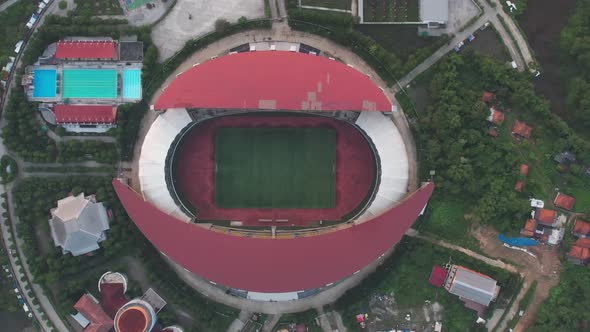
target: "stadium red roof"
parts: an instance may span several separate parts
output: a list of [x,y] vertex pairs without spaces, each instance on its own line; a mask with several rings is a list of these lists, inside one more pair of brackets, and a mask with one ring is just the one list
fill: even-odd
[[390,102],[382,91],[364,74],[340,62],[323,57],[299,53],[279,51],[247,52],[224,56],[205,62],[182,73],[170,84],[158,98],[155,104],[155,109],[183,108],[270,109],[293,110],[323,110],[327,111],[342,110],[364,110],[391,111],[392,107]]
[[117,45],[115,41],[58,41],[55,56],[55,58],[66,59],[108,59],[115,60],[118,58]]
[[111,123],[115,122],[117,112],[117,108],[109,105],[55,105],[53,109],[57,124],[68,123]]
[[209,280],[228,287],[252,291],[271,293],[278,293],[317,288],[342,279],[351,275],[376,259],[399,241],[423,209],[432,193],[435,184],[428,183],[402,202],[388,211],[372,220],[337,231],[307,237],[272,239],[236,236],[213,231],[197,225],[181,221],[161,211],[149,203],[145,202],[136,192],[115,178],[112,183],[128,214],[141,231],[156,248],[189,271]]

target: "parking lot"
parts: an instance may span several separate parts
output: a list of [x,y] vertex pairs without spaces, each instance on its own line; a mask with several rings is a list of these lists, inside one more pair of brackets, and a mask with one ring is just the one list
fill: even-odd
[[178,0],[171,12],[152,30],[152,38],[159,51],[159,60],[161,61],[169,57],[182,48],[187,41],[201,36],[214,29],[214,24],[217,19],[222,18],[232,22],[236,21],[243,16],[250,19],[264,16],[264,1],[260,0],[219,0],[215,1],[201,0]]

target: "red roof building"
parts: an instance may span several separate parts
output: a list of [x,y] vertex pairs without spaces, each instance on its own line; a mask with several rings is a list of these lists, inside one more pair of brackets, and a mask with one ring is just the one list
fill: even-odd
[[528,126],[526,123],[516,120],[514,124],[512,129],[512,133],[513,135],[517,135],[524,138],[530,138],[530,137],[532,133],[532,127]]
[[484,92],[482,96],[482,101],[488,103],[489,103],[493,100],[494,96],[495,95],[491,92]]
[[561,193],[558,193],[554,201],[554,205],[557,207],[567,210],[572,210],[574,206],[575,202],[575,198],[572,197]]
[[525,184],[525,181],[523,180],[519,180],[515,185],[514,190],[518,192],[522,192]]
[[590,238],[590,223],[580,219],[577,219],[574,224],[572,231],[573,234],[581,238]]
[[585,265],[590,261],[590,239],[584,239],[578,239],[572,246],[568,254],[568,260],[574,264]]
[[88,294],[84,294],[73,307],[89,321],[89,325],[84,328],[84,332],[108,332],[113,326],[113,319],[108,316],[104,311],[98,302],[92,296]]
[[488,130],[488,135],[493,137],[497,137],[498,135],[499,134],[497,129],[496,128],[492,128]]
[[117,113],[117,108],[109,105],[64,105],[60,104],[54,106],[53,110],[57,124],[70,124],[74,123],[81,124],[111,124],[115,122]]
[[525,176],[527,176],[529,171],[529,166],[526,164],[521,164],[520,167],[520,175]]
[[98,60],[118,60],[118,55],[117,42],[110,40],[106,41],[58,41],[56,49],[55,58],[62,59]]
[[537,222],[533,219],[527,219],[527,220],[524,227],[521,231],[520,234],[527,237],[532,237],[535,235],[535,231],[537,226]]
[[[209,229],[197,224],[185,222],[170,215],[144,200],[143,197],[118,179],[113,179],[112,183],[123,206],[132,220],[147,239],[163,254],[190,272],[219,285],[253,292],[280,293],[319,288],[347,278],[376,260],[398,243],[426,205],[434,189],[434,183],[427,183],[392,208],[370,220],[358,224],[344,225],[336,230],[303,236],[284,238],[247,237]],[[195,252],[215,254],[194,255]]]
[[557,215],[556,211],[547,209],[537,209],[535,216],[535,218],[539,223],[550,226],[555,224]]
[[447,274],[447,270],[442,267],[434,265],[429,280],[430,284],[436,287],[442,287],[444,284],[446,280]]
[[491,108],[490,106],[489,113],[490,113],[487,119],[488,121],[493,123],[497,125],[501,125],[504,122],[505,118],[504,113],[500,111],[496,110],[496,109],[493,105]]

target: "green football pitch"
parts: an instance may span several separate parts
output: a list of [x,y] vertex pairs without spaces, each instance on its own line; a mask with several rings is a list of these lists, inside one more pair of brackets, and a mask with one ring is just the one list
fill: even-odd
[[215,205],[224,208],[332,208],[335,204],[336,131],[328,128],[219,128],[215,135]]

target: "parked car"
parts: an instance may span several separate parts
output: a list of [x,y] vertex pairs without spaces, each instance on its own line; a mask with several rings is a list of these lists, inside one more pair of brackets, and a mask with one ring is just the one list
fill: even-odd
[[456,45],[454,49],[456,51],[454,52],[459,52],[464,45],[464,42],[462,41]]

